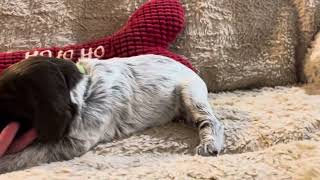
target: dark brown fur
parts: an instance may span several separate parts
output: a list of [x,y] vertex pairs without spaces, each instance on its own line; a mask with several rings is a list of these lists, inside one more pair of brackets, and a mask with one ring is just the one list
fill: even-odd
[[70,95],[70,89],[74,87],[81,77],[81,76],[73,62],[53,58],[41,57],[33,57],[15,65],[15,66],[4,71],[0,76],[0,128],[2,129],[10,121],[17,121],[21,123],[22,127],[19,133],[20,134],[27,129],[34,127],[38,131],[40,140],[45,141],[54,141],[59,139],[68,130],[68,126],[72,120],[74,115],[76,106],[71,102]]

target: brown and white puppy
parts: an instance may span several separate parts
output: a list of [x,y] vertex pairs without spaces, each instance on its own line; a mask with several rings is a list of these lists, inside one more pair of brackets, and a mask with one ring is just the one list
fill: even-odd
[[[208,94],[206,85],[198,75],[183,65],[169,58],[156,55],[143,55],[127,58],[115,58],[105,61],[94,59],[82,59],[76,64],[70,61],[44,57],[34,57],[16,64],[4,71],[0,77],[0,116],[18,118],[26,128],[35,127],[39,134],[39,140],[24,150],[15,154],[7,155],[0,159],[0,173],[26,168],[45,163],[71,159],[85,153],[100,142],[107,142],[119,137],[123,137],[150,127],[161,125],[181,116],[188,121],[196,125],[199,131],[200,143],[195,152],[204,156],[216,155],[222,150],[224,142],[224,130],[222,125],[215,116],[207,98]],[[78,66],[83,69],[86,73],[80,73]]]

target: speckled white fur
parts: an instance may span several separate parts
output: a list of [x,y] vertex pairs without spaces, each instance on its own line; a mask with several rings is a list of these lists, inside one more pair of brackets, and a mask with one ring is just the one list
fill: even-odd
[[6,156],[0,160],[0,172],[5,172],[33,166],[43,163],[72,159],[83,154],[99,143],[110,141],[116,138],[123,137],[148,128],[164,124],[172,120],[176,117],[183,115],[186,120],[195,124],[199,130],[200,144],[196,149],[198,154],[206,156],[211,155],[217,155],[223,147],[224,134],[223,127],[214,114],[208,102],[208,95],[206,86],[202,79],[194,72],[183,65],[169,58],[156,55],[143,55],[139,56],[126,58],[115,58],[105,61],[94,59],[82,59],[78,62],[85,68],[86,72],[82,79],[70,93],[73,102],[78,105],[78,111],[76,116],[70,127],[71,127],[69,134],[58,142],[54,144],[44,144],[36,143],[19,153]]

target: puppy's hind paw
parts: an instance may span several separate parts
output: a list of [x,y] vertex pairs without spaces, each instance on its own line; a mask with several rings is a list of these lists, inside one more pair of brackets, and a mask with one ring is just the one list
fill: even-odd
[[218,156],[222,148],[217,147],[214,142],[213,140],[207,140],[209,141],[202,142],[197,146],[195,150],[197,155],[206,156]]

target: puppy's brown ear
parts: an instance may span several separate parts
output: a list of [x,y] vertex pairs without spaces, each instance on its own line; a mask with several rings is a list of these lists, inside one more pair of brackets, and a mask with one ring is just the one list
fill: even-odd
[[51,58],[40,56],[36,56],[34,57],[30,57],[29,61],[30,60],[35,61],[49,61],[57,65],[57,66],[60,70],[64,76],[66,82],[70,90],[71,89],[80,81],[80,80],[82,76],[78,69],[72,61],[55,58]]
[[16,106],[22,107],[26,105],[30,106],[25,108],[31,113],[30,120],[38,132],[40,140],[45,142],[58,140],[66,133],[75,113],[75,105],[71,103],[70,90],[66,82],[64,75],[56,64],[47,60],[30,59],[18,64],[8,71],[6,75],[10,77],[11,75],[11,85],[15,90],[8,93],[15,96],[15,100]]

